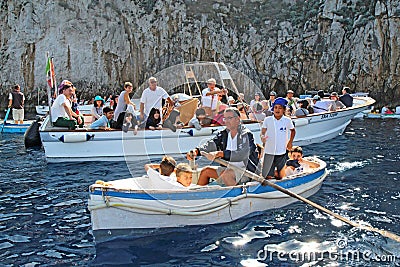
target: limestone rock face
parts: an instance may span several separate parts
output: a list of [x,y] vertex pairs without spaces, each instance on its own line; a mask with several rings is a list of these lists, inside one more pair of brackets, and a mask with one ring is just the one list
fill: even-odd
[[[356,0],[351,1],[333,0],[310,1],[280,0],[154,0],[131,1],[125,0],[101,1],[92,0],[20,1],[8,1],[2,0],[0,12],[0,87],[3,97],[15,83],[20,83],[28,100],[27,105],[34,106],[37,102],[37,89],[42,88],[40,98],[45,99],[46,80],[45,71],[47,51],[54,57],[57,80],[69,79],[77,86],[79,96],[87,99],[97,94],[107,94],[119,92],[124,81],[131,81],[136,88],[153,74],[172,65],[195,61],[220,61],[246,74],[267,94],[271,89],[283,96],[289,88],[301,95],[306,90],[334,90],[338,92],[343,85],[348,85],[354,91],[368,92],[382,104],[387,103],[393,106],[400,104],[400,84],[399,80],[400,62],[400,1]],[[7,101],[4,96],[0,104],[5,107]]]

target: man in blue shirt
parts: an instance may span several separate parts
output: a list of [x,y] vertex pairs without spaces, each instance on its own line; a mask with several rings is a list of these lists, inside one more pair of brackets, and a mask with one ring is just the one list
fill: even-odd
[[110,130],[113,128],[110,128],[110,121],[113,117],[114,115],[114,111],[109,107],[104,107],[103,110],[103,115],[97,120],[91,124],[89,128],[92,129],[99,129]]

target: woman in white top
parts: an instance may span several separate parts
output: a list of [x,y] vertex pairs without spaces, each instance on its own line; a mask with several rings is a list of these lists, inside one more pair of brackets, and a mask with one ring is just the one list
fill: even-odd
[[135,109],[135,104],[130,100],[130,96],[129,95],[132,91],[133,90],[133,86],[132,83],[128,82],[125,82],[124,87],[124,91],[122,92],[118,98],[117,106],[116,107],[114,113],[114,120],[117,121],[119,116],[121,112],[125,112],[128,104],[132,105]]

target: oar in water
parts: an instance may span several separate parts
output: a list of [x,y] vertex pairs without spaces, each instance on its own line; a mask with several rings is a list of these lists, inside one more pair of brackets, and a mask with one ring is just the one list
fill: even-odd
[[3,132],[4,128],[5,125],[9,115],[11,108],[8,108],[4,119],[2,127],[1,132]]
[[[378,233],[385,237],[389,238],[398,242],[400,242],[400,236],[399,236],[388,231],[369,226],[359,224],[331,211],[326,208],[299,195],[261,177],[261,176],[236,166],[220,158],[215,158],[214,161],[218,163],[233,169],[243,172],[245,176],[246,176],[261,183],[263,186],[268,185],[281,192],[312,206],[317,209],[342,221],[354,227],[365,230]],[[200,152],[205,156],[208,154],[204,152]]]

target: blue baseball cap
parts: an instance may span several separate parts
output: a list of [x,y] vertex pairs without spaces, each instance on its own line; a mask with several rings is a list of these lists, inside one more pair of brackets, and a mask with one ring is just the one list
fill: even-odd
[[273,108],[276,105],[280,105],[285,108],[287,106],[288,102],[285,98],[280,97],[278,98],[274,101],[274,102],[272,106]]

